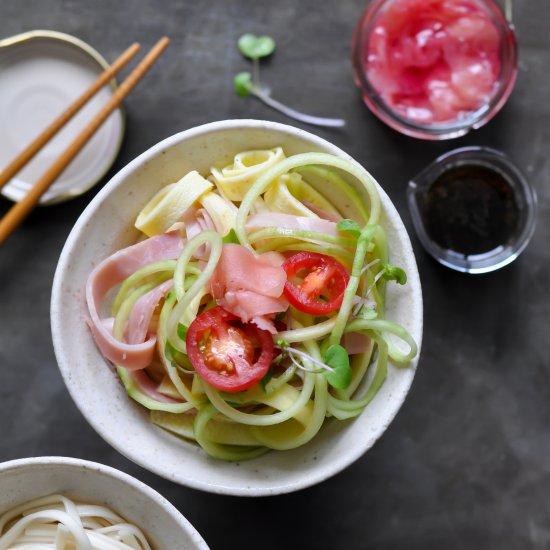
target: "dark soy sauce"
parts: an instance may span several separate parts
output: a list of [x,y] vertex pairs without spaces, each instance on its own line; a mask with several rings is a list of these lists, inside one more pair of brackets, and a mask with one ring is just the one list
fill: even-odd
[[509,243],[518,226],[519,210],[513,187],[506,177],[499,172],[482,165],[470,164],[451,167],[440,174],[427,190],[423,202],[423,215],[426,232],[433,241],[443,248],[465,256],[484,254]]

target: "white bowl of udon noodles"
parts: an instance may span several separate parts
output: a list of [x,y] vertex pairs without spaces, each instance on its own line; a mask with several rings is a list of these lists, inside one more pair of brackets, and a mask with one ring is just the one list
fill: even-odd
[[[111,179],[86,208],[70,233],[60,258],[53,285],[51,319],[54,346],[61,373],[74,402],[94,429],[111,445],[134,462],[176,483],[215,493],[250,496],[286,493],[308,487],[335,475],[363,455],[384,432],[400,408],[413,381],[421,342],[423,313],[420,281],[410,241],[399,215],[381,186],[352,158],[333,144],[301,129],[268,121],[230,120],[206,124],[169,137],[136,158]],[[192,292],[193,284],[211,269],[211,258],[227,246],[207,225],[192,238],[190,221],[180,224],[172,206],[191,191],[182,187],[173,200],[166,199],[188,173],[196,171],[193,180],[233,204],[224,211],[236,226],[231,235],[232,247],[251,246],[246,222],[255,211],[278,210],[257,216],[256,241],[265,244],[281,241],[280,228],[267,227],[274,218],[284,225],[295,214],[307,229],[284,229],[298,250],[336,251],[357,286],[345,315],[337,312],[325,317],[299,316],[299,321],[288,312],[277,315],[286,323],[273,338],[275,360],[267,376],[246,391],[225,394],[200,378],[181,351],[189,349],[190,323],[199,308],[209,309],[202,298],[192,307],[173,300],[166,316],[161,300],[155,313],[159,364],[168,366],[160,381],[158,371],[136,377],[123,368],[113,369],[116,359],[106,360],[88,328],[96,322],[95,337],[104,343],[117,331],[122,341],[132,320],[106,320],[117,289],[86,290],[89,274],[115,252],[147,239],[164,239],[163,230],[189,237],[184,248],[207,243],[206,255],[199,263],[190,252],[168,261],[173,273],[185,273],[177,294],[178,277],[163,304]],[[337,370],[334,361],[325,358],[326,344],[344,342],[343,334],[363,329],[364,353],[349,351],[354,376],[336,390],[326,373]],[[328,342],[303,342],[294,329],[312,323]],[[171,328],[176,350],[169,359],[164,322],[170,323],[179,306],[178,320]],[[407,272],[406,285],[381,279],[395,265]],[[277,169],[287,186],[268,196],[264,191]],[[201,200],[203,214],[218,231],[216,212],[205,213],[211,202]],[[340,218],[357,220],[346,227],[336,226],[335,217],[327,214],[329,209]],[[119,354],[120,361],[134,358],[131,346]],[[203,351],[207,337],[204,333],[192,346]],[[296,208],[315,212],[311,223]],[[359,235],[367,235],[359,261]],[[331,236],[309,231],[328,226]],[[296,174],[297,183],[293,189],[288,174]],[[160,391],[168,404],[156,403]],[[138,216],[145,235],[134,226]],[[245,401],[254,393],[257,404]],[[274,158],[285,163],[269,166]],[[380,248],[382,257],[371,260]],[[367,226],[379,228],[369,234]]]
[[114,548],[133,550],[170,550],[176,548],[192,550],[207,550],[208,546],[195,529],[174,506],[158,493],[140,481],[118,470],[98,463],[67,457],[33,457],[0,463],[0,548],[75,548],[85,550]]

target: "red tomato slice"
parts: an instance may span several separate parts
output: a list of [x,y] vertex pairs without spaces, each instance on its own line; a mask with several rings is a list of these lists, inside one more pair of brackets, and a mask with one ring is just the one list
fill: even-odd
[[287,280],[284,289],[284,294],[290,304],[299,310],[312,315],[323,315],[338,310],[342,304],[344,293],[350,277],[348,272],[342,264],[330,256],[311,252],[300,252],[288,258],[282,265],[287,274]]
[[197,373],[213,387],[226,392],[237,392],[248,388],[263,378],[270,366],[273,356],[273,342],[271,334],[267,331],[260,329],[255,325],[242,323],[239,318],[221,307],[218,306],[199,315],[190,325],[186,337],[187,354]]

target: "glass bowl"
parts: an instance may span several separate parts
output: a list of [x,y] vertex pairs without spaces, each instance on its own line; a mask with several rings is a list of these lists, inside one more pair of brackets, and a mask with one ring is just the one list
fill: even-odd
[[[520,171],[505,154],[493,149],[482,147],[466,147],[451,151],[439,157],[409,182],[407,193],[409,207],[416,232],[426,251],[442,264],[458,271],[470,273],[484,273],[496,270],[512,262],[524,250],[533,234],[536,220],[537,200],[535,191]],[[487,194],[464,198],[464,189],[447,187],[443,192],[428,194],[436,182],[445,182],[445,176],[455,170],[470,170],[470,174],[492,174],[508,185],[506,190],[515,203],[513,221],[509,231],[499,231],[503,239],[499,244],[486,251],[476,251],[472,253],[464,253],[442,245],[447,239],[446,234],[438,234],[433,223],[433,198],[442,202],[450,200],[453,193],[462,192],[457,203],[473,207],[463,211],[451,211],[450,216],[461,216],[455,227],[472,224],[472,235],[483,234],[488,226],[481,217],[489,218]],[[503,211],[492,208],[492,228],[503,227]],[[462,242],[466,242],[462,234],[458,236]],[[452,221],[448,221],[447,227],[451,227]],[[496,196],[491,188],[492,198]],[[502,188],[499,192],[502,198]],[[430,220],[430,207],[432,216]]]
[[[369,42],[381,15],[398,0],[373,0],[364,11],[355,28],[352,47],[352,63],[355,82],[362,92],[363,101],[378,118],[394,129],[409,136],[429,140],[441,140],[459,137],[484,125],[498,113],[508,99],[516,80],[518,68],[518,45],[513,25],[507,18],[498,4],[492,0],[472,0],[475,4],[482,8],[488,15],[500,37],[499,50],[500,71],[489,97],[475,110],[461,112],[453,119],[442,122],[436,122],[423,124],[404,117],[385,101],[377,91],[367,76],[368,54]],[[416,40],[420,39],[418,34]]]

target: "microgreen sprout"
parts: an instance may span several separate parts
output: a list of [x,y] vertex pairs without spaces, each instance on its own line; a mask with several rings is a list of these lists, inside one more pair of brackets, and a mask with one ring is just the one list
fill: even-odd
[[272,37],[266,36],[257,37],[252,34],[244,34],[239,38],[238,45],[239,50],[243,56],[252,60],[253,64],[254,81],[260,89],[260,75],[259,60],[260,58],[270,56],[275,49],[275,42]]
[[239,50],[243,56],[249,59],[253,62],[253,73],[247,72],[241,72],[234,77],[234,86],[236,94],[240,97],[244,98],[250,95],[258,99],[271,108],[280,112],[293,119],[306,123],[319,126],[332,127],[341,127],[345,126],[345,121],[340,119],[320,117],[308,115],[291,108],[272,98],[268,90],[260,85],[260,59],[271,55],[275,49],[276,43],[271,37],[267,36],[256,37],[254,34],[244,34],[239,38],[238,45]]
[[[375,276],[372,283],[363,291],[362,295],[353,312],[353,316],[358,316],[361,312],[361,318],[371,318],[372,312],[364,310],[364,306],[369,307],[365,303],[370,293],[381,278],[383,278],[388,281],[394,280],[399,284],[403,285],[406,284],[407,278],[406,273],[402,268],[389,264],[385,264],[382,268]],[[361,271],[361,276],[372,266],[379,262],[379,258],[364,266]]]
[[360,310],[365,303],[369,295],[378,282],[384,275],[385,271],[383,269],[377,273],[374,278],[372,282],[369,286],[365,288],[360,299],[353,312],[353,316],[357,316]]
[[287,355],[296,366],[302,370],[313,372],[322,372],[318,370],[312,371],[300,363],[296,361],[296,356],[304,360],[309,361],[321,369],[333,372],[333,368],[324,363],[317,360],[307,353],[292,347],[284,340],[278,339],[276,342],[276,347],[280,349],[282,353]]
[[345,348],[337,343],[329,347],[324,357],[325,362],[328,366],[332,367],[333,371],[327,374],[327,379],[330,385],[338,389],[346,389],[351,382],[352,376],[352,371],[350,365],[349,356]]
[[401,268],[397,266],[394,266],[390,264],[385,264],[384,269],[384,279],[389,281],[394,280],[399,284],[402,285],[406,284],[407,280],[406,272]]
[[[286,354],[296,367],[307,372],[321,372],[326,375],[329,384],[338,389],[345,389],[351,381],[351,368],[349,362],[349,357],[345,349],[339,345],[331,345],[324,355],[324,362],[318,360],[307,353],[292,347],[285,340],[279,339],[276,343],[276,347],[280,349],[282,354]],[[322,370],[313,370],[307,368],[297,360],[298,358],[310,362]]]
[[[375,278],[374,282],[368,287],[365,286],[364,290],[353,311],[353,316],[360,316],[360,312],[363,319],[365,314],[368,318],[372,318],[372,312],[373,309],[370,304],[367,304],[366,302],[368,295],[372,289],[379,279],[380,272]],[[366,271],[381,261],[377,258],[367,264],[361,269],[360,276],[363,276]],[[368,308],[371,312],[368,313],[364,310]],[[377,316],[375,308],[374,310],[374,317]]]

